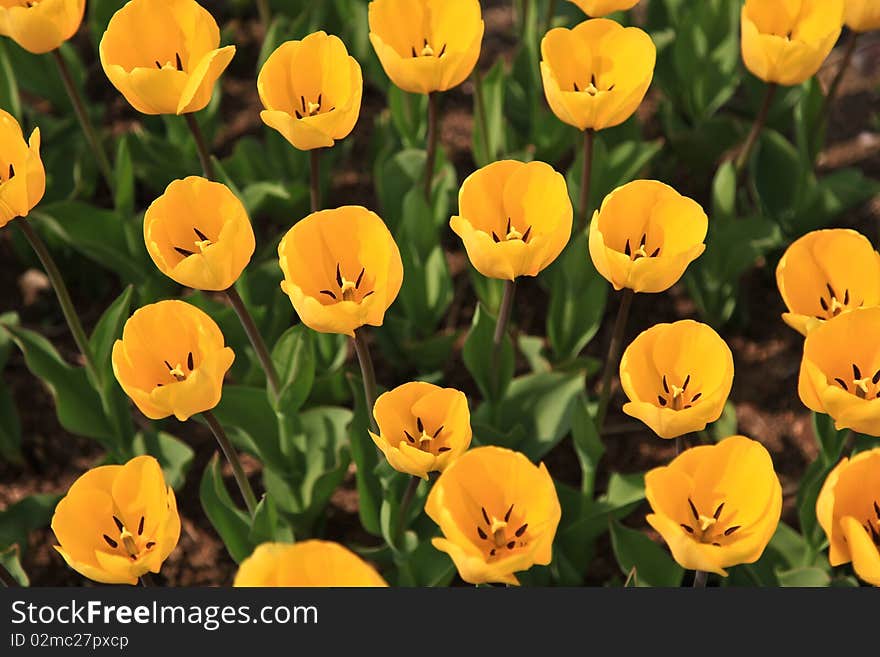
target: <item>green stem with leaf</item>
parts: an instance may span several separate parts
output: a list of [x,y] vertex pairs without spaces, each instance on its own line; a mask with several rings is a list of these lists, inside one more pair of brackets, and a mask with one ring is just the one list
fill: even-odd
[[245,473],[238,455],[228,438],[221,424],[210,411],[204,411],[202,415],[212,432],[231,467],[236,481],[251,517],[256,513],[257,499]]

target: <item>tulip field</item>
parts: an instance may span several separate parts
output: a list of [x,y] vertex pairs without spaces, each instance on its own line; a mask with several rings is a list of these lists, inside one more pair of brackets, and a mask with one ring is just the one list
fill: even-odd
[[880,167],[880,2],[869,0],[0,0],[0,560],[0,580],[8,586],[363,586],[880,587]]

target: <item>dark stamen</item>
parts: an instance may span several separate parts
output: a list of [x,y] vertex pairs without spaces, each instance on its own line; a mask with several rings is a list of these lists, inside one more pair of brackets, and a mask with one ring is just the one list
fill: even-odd
[[438,438],[436,437],[440,434],[444,427],[444,425],[440,425],[440,427],[433,433],[432,438]]
[[303,116],[299,111],[295,109],[295,114],[298,119],[302,119],[303,117]]
[[664,390],[667,394],[670,392],[665,374],[662,378],[662,383]]
[[658,395],[658,403],[662,406],[666,406],[667,402],[667,401],[662,395]]
[[194,231],[201,241],[210,241],[208,237],[197,228],[194,227]]
[[322,104],[322,93],[319,93],[317,100],[318,109],[320,109],[320,108]]
[[625,245],[624,253],[628,256],[631,256],[631,249],[630,244],[628,239],[627,238]]
[[517,537],[521,537],[525,532],[527,528],[528,524],[526,523],[527,524],[523,524],[520,528],[516,530],[515,535]]
[[645,247],[646,243],[646,233],[643,233],[643,234],[640,241],[640,247]]
[[404,431],[404,432],[406,436],[410,443],[414,443],[415,441],[414,437],[405,430]]
[[500,239],[494,231],[492,231],[492,235],[494,242],[498,243],[501,241]]
[[14,165],[10,163],[9,166],[9,172],[8,179],[6,180],[11,180],[15,175]]
[[511,231],[511,219],[509,216],[507,219],[506,233],[508,233],[508,235]]
[[441,447],[438,449],[438,453],[443,453],[451,450],[451,448],[447,447]]
[[445,53],[447,46],[448,45],[444,43],[438,55],[438,58],[442,57]]
[[144,526],[144,516],[141,516],[138,527],[138,535],[142,535],[143,534]]
[[183,71],[183,67],[181,59],[179,53],[175,53],[176,61],[176,66],[178,71]]
[[878,370],[872,378],[872,383],[876,385],[880,380],[880,370]]
[[847,385],[844,380],[840,378],[836,378],[834,379],[843,389],[848,391],[848,389]]
[[483,530],[483,529],[478,526],[477,529],[478,534],[481,539],[485,540],[487,539],[487,535]]
[[337,263],[336,272],[336,281],[340,288],[343,286],[343,280],[341,274],[340,267],[339,263]]
[[597,86],[596,83],[595,73],[591,73],[591,77],[590,82],[594,87]]
[[170,372],[171,371],[174,369],[171,365],[166,359],[164,362],[164,363]]
[[835,294],[834,290],[829,283],[825,283],[828,291],[832,298],[836,298],[836,294]]
[[698,520],[700,519],[700,516],[694,504],[690,498],[688,498],[688,503],[695,519]]
[[321,290],[320,293],[323,294],[327,295],[331,297],[336,301],[337,297],[335,293],[329,290]]
[[161,64],[157,59],[155,62],[157,68],[161,70],[163,68]]
[[303,113],[305,114],[309,113],[307,111],[306,102],[304,96],[301,96],[301,104]]
[[741,526],[733,526],[724,531],[724,536],[728,536],[732,534],[738,530]]
[[364,275],[365,273],[365,268],[362,268],[362,269],[356,281],[355,286],[356,289],[359,289],[361,283]]
[[187,362],[187,366],[190,372],[194,369],[194,361],[192,352],[189,352],[188,355]]
[[876,515],[879,520],[880,518],[880,506],[877,501],[873,501],[873,507]]
[[124,530],[124,526],[121,520],[120,520],[115,516],[113,516],[113,519],[119,531],[121,532]]
[[507,522],[511,519],[510,518],[514,506],[512,503],[510,507],[504,517],[504,521]]
[[686,531],[690,534],[694,534],[694,529],[688,525],[683,523],[679,525]]
[[422,421],[418,416],[417,419],[417,428],[420,433],[424,432],[424,426]]
[[849,293],[848,289],[845,290],[844,301],[844,305],[848,305],[849,303]]
[[650,257],[656,257],[659,255],[660,251],[660,247],[657,247],[654,252],[653,251]]
[[690,381],[690,375],[687,375],[687,376],[682,387],[682,391],[686,391]]
[[721,544],[717,542],[713,542],[712,545],[717,547],[721,547]]
[[580,90],[576,82],[573,83],[574,90],[575,92],[579,92]]
[[724,505],[723,501],[717,508],[713,515],[714,519],[717,520],[720,516],[722,512]]
[[368,292],[365,294],[364,295],[362,300],[367,298],[375,293],[375,290]]
[[156,544],[156,542],[154,541],[148,541],[145,546],[147,550],[152,549]]
[[418,57],[418,55],[414,47],[412,47],[411,52],[412,50],[412,55],[414,58]]
[[695,402],[701,397],[702,393],[698,393],[692,398],[691,403]]
[[828,305],[824,298],[825,297],[820,297],[820,304],[823,310],[827,312],[829,309]]
[[531,230],[531,226],[529,226],[525,232],[522,237],[522,242],[527,242]]
[[854,379],[862,379],[860,370],[857,365],[853,363],[852,366],[853,373]]
[[508,550],[510,550],[514,549],[515,545],[515,541],[512,540],[508,542],[506,546]]
[[195,254],[191,251],[178,247],[174,246],[174,250],[184,257],[188,257],[193,255]]
[[491,526],[491,522],[485,509],[486,508],[481,507],[481,511],[484,519],[487,524]]
[[114,549],[118,547],[118,543],[114,540],[105,534],[103,536],[104,539],[110,547]]

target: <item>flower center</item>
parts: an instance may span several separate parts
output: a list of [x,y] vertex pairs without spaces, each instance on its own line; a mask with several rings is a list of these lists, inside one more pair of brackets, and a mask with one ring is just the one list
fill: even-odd
[[873,502],[873,507],[876,518],[874,519],[869,517],[866,521],[864,525],[876,547],[880,548],[880,504],[876,501]]
[[500,238],[496,232],[492,230],[492,236],[495,243],[499,243],[505,241],[519,240],[527,244],[531,230],[530,224],[522,234],[514,227],[512,225],[510,217],[507,217],[506,229],[502,231],[504,239]]
[[518,522],[514,518],[514,506],[512,503],[504,515],[500,517],[488,513],[485,507],[481,507],[482,523],[477,523],[477,534],[480,540],[487,543],[489,557],[498,556],[500,550],[514,551],[524,547],[528,544],[527,530],[529,523],[523,522],[525,518],[524,514],[517,513]]
[[411,53],[413,58],[424,57],[432,57],[436,56],[439,60],[445,53],[448,46],[444,43],[439,50],[439,53],[435,53],[435,49],[430,45],[428,39],[424,37],[422,46],[419,50],[414,46],[411,47]]
[[189,352],[187,358],[185,371],[182,363],[178,363],[174,366],[167,360],[163,361],[169,373],[171,380],[169,381],[157,383],[157,387],[161,387],[167,383],[174,383],[181,382],[187,379],[189,373],[191,373],[194,369],[194,357],[192,352]]
[[[845,289],[842,302],[839,300],[833,287],[828,283],[825,284],[829,294],[827,301],[824,294],[819,297],[819,301],[823,314],[816,315],[816,319],[825,320],[835,317],[848,308],[851,300],[849,290]],[[853,307],[859,307],[863,305],[861,301],[857,306],[853,303]]]
[[649,255],[646,247],[647,241],[647,234],[643,233],[640,239],[638,248],[634,250],[632,249],[629,238],[626,241],[624,249],[624,254],[631,258],[632,261],[638,260],[639,258],[646,257],[656,258],[660,253],[660,246],[656,247]]
[[[323,110],[323,94],[319,93],[315,102],[308,100],[304,96],[300,96],[302,112],[297,109],[294,110],[297,119],[302,119],[306,117],[311,117],[321,113]],[[335,106],[325,111],[329,112],[335,110]]]
[[210,239],[202,232],[197,228],[194,227],[194,233],[198,239],[192,243],[196,247],[195,251],[176,246],[173,247],[176,252],[181,255],[184,259],[195,254],[197,252],[203,254],[207,249],[209,247],[214,244],[214,241]]
[[616,85],[612,84],[606,89],[599,89],[597,83],[595,72],[590,77],[590,81],[584,89],[580,89],[576,81],[572,83],[574,92],[581,92],[589,94],[591,96],[596,96],[600,94],[612,91]]
[[845,391],[850,392],[861,399],[874,399],[880,397],[880,370],[874,373],[872,377],[863,377],[860,368],[853,362],[852,367],[853,376],[849,385],[843,378],[835,377],[834,381],[838,383]]
[[416,421],[416,430],[415,435],[404,429],[404,431],[407,441],[419,449],[428,453],[434,453],[439,454],[452,450],[447,446],[437,446],[442,439],[441,434],[445,425],[441,425],[432,432],[427,431],[421,418],[417,416]]
[[691,380],[690,374],[688,374],[680,387],[669,383],[667,376],[663,374],[662,381],[662,392],[658,396],[658,403],[663,407],[668,407],[675,411],[688,409],[701,398],[702,393],[698,392],[694,394],[692,389],[689,400],[687,390]]
[[176,69],[178,71],[184,71],[183,64],[179,53],[175,51],[175,60],[172,64],[171,60],[166,60],[164,65],[158,60],[153,61],[158,69],[162,70],[167,67],[171,67]]
[[121,551],[133,561],[137,560],[153,549],[157,542],[153,540],[145,540],[143,537],[145,517],[141,515],[136,534],[130,531],[118,517],[114,515],[112,518],[119,532],[116,538],[104,533],[102,536],[107,545],[114,550]]
[[[336,301],[355,301],[364,279],[365,272],[365,268],[362,268],[356,280],[352,281],[344,277],[341,271],[340,264],[337,263],[335,280],[337,291],[330,289],[324,289],[319,292],[329,297]],[[362,295],[360,302],[376,292],[372,290]]]
[[702,515],[689,496],[688,502],[694,522],[689,524],[681,523],[682,529],[694,538],[698,542],[720,547],[722,540],[732,535],[741,528],[741,525],[730,525],[722,529],[724,524],[721,519],[725,503],[721,502],[711,516]]
[[10,181],[15,175],[14,165],[11,162],[8,167],[8,172],[8,176],[3,177],[6,172],[0,168],[0,184]]

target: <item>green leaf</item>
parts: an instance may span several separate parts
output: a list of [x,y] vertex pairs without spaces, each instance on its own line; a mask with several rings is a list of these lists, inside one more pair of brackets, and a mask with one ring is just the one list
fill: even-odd
[[134,455],[148,454],[156,458],[162,468],[165,480],[173,489],[177,490],[181,489],[185,482],[187,473],[194,457],[194,451],[189,445],[180,439],[166,432],[150,430],[136,434],[132,447]]
[[223,481],[219,459],[219,455],[215,454],[205,469],[200,486],[200,498],[202,506],[212,525],[220,536],[233,559],[239,563],[249,555],[255,547],[250,539],[251,518],[234,504]]
[[57,494],[34,494],[28,496],[0,511],[0,550],[16,544],[23,550],[28,546],[28,536],[31,531],[48,527],[56,505],[61,496]]
[[807,567],[803,568],[797,568],[777,573],[779,584],[784,587],[828,587],[831,583],[831,578],[827,571],[817,567]]
[[276,415],[268,400],[265,389],[261,388],[225,384],[220,402],[213,412],[217,419],[229,432],[230,438],[238,445],[254,453],[267,465],[282,471],[287,461],[280,448],[278,425]]
[[612,519],[609,523],[613,553],[624,576],[635,569],[637,577],[637,586],[664,587],[679,587],[685,571],[675,562],[665,549],[640,532],[625,527]]
[[133,217],[135,205],[135,178],[128,138],[124,135],[119,138],[113,169],[115,183],[114,206],[117,214],[126,221]]
[[129,317],[133,293],[133,287],[129,284],[111,305],[106,309],[95,327],[89,340],[89,345],[97,367],[108,373],[112,371],[111,362],[112,349],[115,341],[121,337],[123,326]]
[[249,537],[250,542],[255,546],[268,542],[281,542],[290,543],[294,542],[294,535],[290,527],[284,520],[280,518],[275,504],[270,496],[264,495],[257,506],[251,526]]
[[21,106],[17,80],[14,68],[6,50],[7,47],[5,42],[0,42],[0,80],[5,81],[0,83],[0,106],[8,111],[21,123]]
[[358,512],[361,524],[367,532],[376,536],[381,536],[380,514],[382,501],[382,485],[376,473],[376,467],[379,462],[378,450],[369,435],[368,430],[370,422],[362,385],[361,378],[351,375],[349,383],[354,402],[354,415],[349,428],[349,440],[352,458],[356,468],[355,477],[359,500]]
[[33,331],[4,324],[0,326],[0,330],[5,329],[23,353],[28,369],[44,383],[54,398],[59,421],[65,429],[78,435],[96,439],[109,447],[113,448],[113,432],[105,416],[99,396],[91,386],[84,369],[72,366],[64,361],[49,341]]
[[725,404],[721,415],[718,420],[711,424],[709,428],[709,432],[713,440],[717,442],[727,437],[737,434],[738,422],[735,405],[732,401],[728,400]]
[[780,219],[786,219],[800,207],[802,192],[812,170],[805,163],[795,147],[783,136],[777,132],[769,129],[763,132],[757,153],[754,157],[753,173],[755,186],[762,204],[770,216]]
[[420,148],[424,145],[427,128],[427,96],[420,94],[413,94],[401,90],[395,85],[390,85],[388,93],[388,102],[392,122],[402,141],[404,148]]
[[503,337],[496,361],[494,346],[494,333],[497,319],[484,308],[482,304],[478,303],[473,319],[471,328],[468,334],[463,348],[462,357],[466,367],[478,386],[484,398],[494,402],[502,397],[512,378],[515,364],[512,340],[506,331]]
[[276,410],[285,414],[292,414],[297,412],[307,399],[315,379],[315,355],[313,341],[313,333],[304,325],[300,324],[287,330],[276,343],[272,351],[272,358],[280,380],[280,389],[278,399],[275,405]]
[[586,398],[582,396],[578,398],[573,407],[571,420],[573,443],[580,464],[582,476],[581,490],[584,495],[592,497],[594,492],[595,477],[599,461],[606,451],[599,435],[591,412],[588,407]]
[[504,106],[506,82],[505,64],[500,58],[484,76],[476,69],[474,73],[474,124],[472,136],[472,147],[477,167],[483,167],[495,161],[502,154],[506,152]]
[[20,562],[20,556],[21,550],[17,544],[0,551],[0,567],[2,567],[17,581],[20,586],[25,587],[30,585],[29,579]]
[[733,161],[727,161],[717,169],[712,185],[712,220],[733,220],[736,214],[736,203],[737,175]]
[[15,403],[10,390],[4,382],[0,381],[0,459],[16,463],[20,463],[22,459],[21,448],[21,426]]

